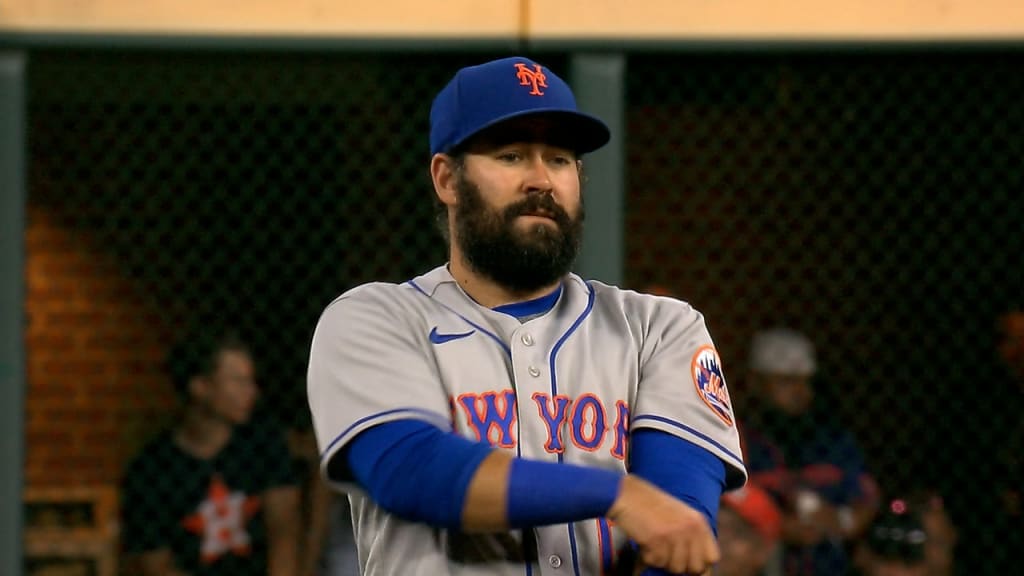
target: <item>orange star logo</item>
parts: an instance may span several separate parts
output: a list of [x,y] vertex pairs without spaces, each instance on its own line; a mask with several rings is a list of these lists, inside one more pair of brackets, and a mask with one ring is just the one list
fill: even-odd
[[258,510],[261,504],[257,496],[248,496],[241,492],[232,492],[219,475],[214,475],[209,486],[206,499],[199,504],[195,512],[182,520],[182,524],[186,530],[202,537],[200,550],[202,563],[211,564],[225,554],[230,553],[239,556],[248,556],[251,552],[251,538],[245,526]]

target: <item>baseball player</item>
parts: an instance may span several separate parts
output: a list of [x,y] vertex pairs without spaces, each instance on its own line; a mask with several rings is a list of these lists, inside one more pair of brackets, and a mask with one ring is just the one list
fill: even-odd
[[[583,217],[581,156],[604,145],[611,135],[603,121],[579,111],[569,86],[545,66],[517,56],[461,69],[435,98],[430,115],[430,171],[439,208],[439,222],[450,249],[448,263],[401,284],[371,283],[351,289],[326,307],[313,335],[308,372],[308,393],[325,479],[350,495],[361,569],[364,574],[599,575],[627,569],[652,573],[704,574],[720,558],[713,528],[722,491],[742,485],[746,477],[735,420],[720,361],[701,314],[680,300],[636,293],[582,278],[569,272],[580,245]],[[622,558],[636,558],[635,567],[625,567]]]

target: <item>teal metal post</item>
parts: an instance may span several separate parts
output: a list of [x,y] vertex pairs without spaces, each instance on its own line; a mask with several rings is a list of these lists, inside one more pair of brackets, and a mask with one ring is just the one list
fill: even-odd
[[24,397],[26,386],[24,332],[24,245],[26,188],[25,177],[25,74],[27,57],[24,53],[15,51],[0,51],[0,575],[21,576],[23,568],[22,531],[23,516],[22,491],[24,471]]
[[612,133],[611,141],[603,148],[584,157],[584,170],[588,179],[585,190],[586,220],[582,250],[575,269],[581,276],[620,286],[623,282],[624,256],[625,138],[625,82],[626,60],[624,54],[596,54],[580,53],[570,56],[570,82],[577,97],[578,106],[584,111],[598,116],[608,124]]

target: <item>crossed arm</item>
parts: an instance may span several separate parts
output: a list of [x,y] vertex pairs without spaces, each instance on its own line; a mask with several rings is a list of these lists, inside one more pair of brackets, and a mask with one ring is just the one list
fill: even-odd
[[[700,574],[718,560],[718,548],[711,526],[724,481],[724,467],[718,459],[700,448],[662,432],[649,430],[641,443],[661,450],[667,443],[699,459],[684,468],[698,473],[686,478],[687,471],[680,472],[683,482],[667,481],[656,472],[651,475],[675,494],[671,494],[635,473],[624,475],[603,469],[522,459],[420,422],[408,420],[382,424],[358,435],[345,450],[345,458],[334,458],[328,471],[333,476],[347,473],[338,460],[381,507],[407,519],[470,532],[487,532],[568,522],[603,516],[609,517],[636,543],[641,560],[647,565],[679,573]],[[711,466],[692,465],[711,461]]]

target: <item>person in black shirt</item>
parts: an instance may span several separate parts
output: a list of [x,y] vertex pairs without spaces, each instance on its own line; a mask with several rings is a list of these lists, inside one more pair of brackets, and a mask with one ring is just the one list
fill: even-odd
[[127,466],[122,488],[122,544],[129,568],[145,576],[189,575],[194,576],[280,576],[297,573],[299,529],[299,489],[290,458],[283,428],[263,419],[257,422],[251,418],[259,394],[252,355],[243,341],[233,333],[206,332],[185,338],[169,355],[168,366],[184,406],[178,423],[149,442]]

